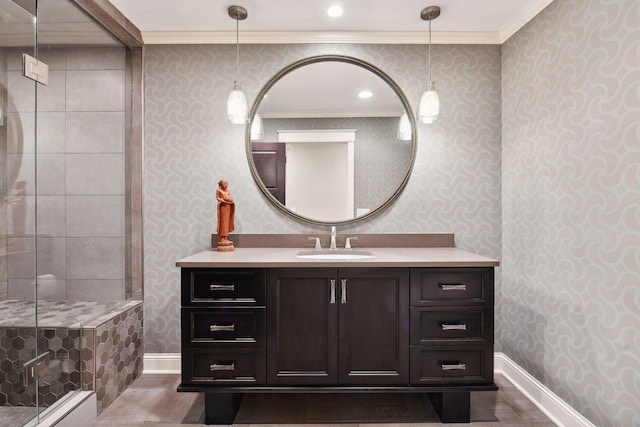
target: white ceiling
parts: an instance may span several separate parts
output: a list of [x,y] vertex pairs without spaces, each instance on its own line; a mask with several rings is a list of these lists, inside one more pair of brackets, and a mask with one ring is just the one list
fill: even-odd
[[[356,0],[191,0],[110,0],[128,19],[140,29],[146,44],[215,43],[235,43],[236,21],[228,16],[227,9],[230,5],[236,4],[247,8],[248,18],[240,23],[240,43],[247,43],[336,43],[426,43],[428,23],[420,18],[420,11],[425,7],[434,5],[441,6],[442,14],[432,24],[432,43],[501,44],[549,4],[552,0]],[[339,4],[345,9],[341,18],[330,18],[326,12],[329,6]]]

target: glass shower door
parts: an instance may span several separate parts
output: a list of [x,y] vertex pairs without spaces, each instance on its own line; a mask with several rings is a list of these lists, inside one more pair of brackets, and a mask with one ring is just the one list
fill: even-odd
[[36,26],[34,16],[9,0],[0,0],[0,190],[2,195],[0,205],[0,426],[23,426],[37,417],[39,400],[37,384],[28,377],[29,372],[35,373],[41,367],[33,365],[38,356],[36,269],[36,104],[37,83],[22,76],[22,53],[36,56]]

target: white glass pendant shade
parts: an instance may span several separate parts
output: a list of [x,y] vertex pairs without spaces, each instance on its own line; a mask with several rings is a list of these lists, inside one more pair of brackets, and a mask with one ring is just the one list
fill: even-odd
[[398,126],[397,138],[400,140],[410,140],[412,133],[411,124],[409,120],[408,116],[405,112],[400,118]]
[[430,88],[422,94],[422,95],[419,107],[419,118],[423,123],[428,124],[432,123],[438,118],[440,105],[439,104],[439,97],[434,85],[432,81]]
[[245,95],[242,89],[242,84],[234,81],[233,89],[229,95],[227,105],[227,116],[229,121],[234,124],[245,124],[247,117],[247,103]]
[[262,140],[264,137],[264,133],[262,120],[259,114],[255,114],[251,124],[251,128],[250,133],[252,142],[253,141],[258,140]]

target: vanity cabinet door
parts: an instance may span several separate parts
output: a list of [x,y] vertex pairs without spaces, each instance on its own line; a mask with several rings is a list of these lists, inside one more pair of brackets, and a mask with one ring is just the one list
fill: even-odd
[[268,270],[267,277],[267,380],[268,384],[290,385],[303,384],[307,385],[322,384],[335,384],[337,380],[337,326],[338,308],[336,292],[336,269],[288,268]]
[[408,384],[409,380],[409,270],[400,268],[340,268],[339,273],[340,294],[339,305],[339,383],[349,385],[377,385]]

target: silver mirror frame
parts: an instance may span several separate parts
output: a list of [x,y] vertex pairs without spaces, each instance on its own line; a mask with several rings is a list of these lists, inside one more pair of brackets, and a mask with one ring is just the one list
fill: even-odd
[[[417,132],[414,112],[407,98],[401,89],[392,78],[374,65],[354,57],[339,55],[319,55],[302,59],[292,63],[279,71],[266,82],[256,97],[249,112],[249,119],[245,128],[245,146],[247,158],[253,179],[262,193],[273,206],[293,219],[309,224],[315,225],[336,226],[351,225],[368,220],[379,214],[391,205],[399,196],[409,180],[415,161],[417,150]],[[375,74],[388,84],[400,100],[410,120],[412,134],[411,141],[411,155],[403,179],[393,194],[381,205],[364,215],[341,221],[322,221],[300,215],[290,210],[276,199],[267,189],[257,171],[251,149],[251,124],[260,105],[260,102],[272,87],[287,74],[301,67],[320,62],[342,62],[359,66]]]

